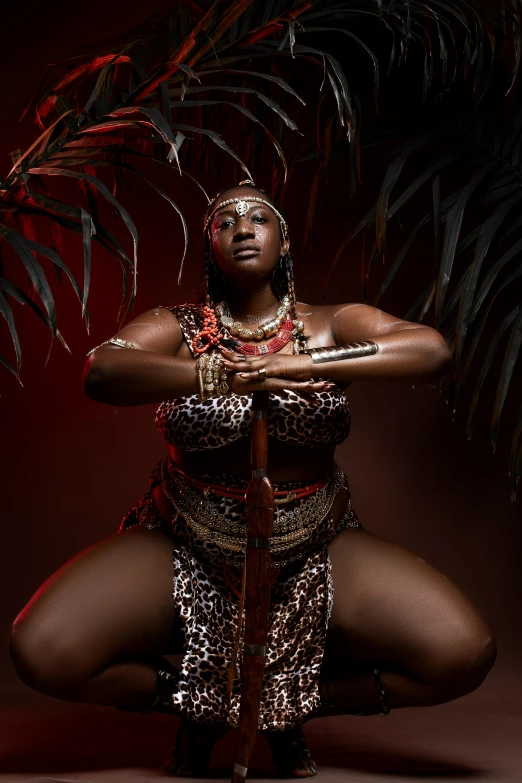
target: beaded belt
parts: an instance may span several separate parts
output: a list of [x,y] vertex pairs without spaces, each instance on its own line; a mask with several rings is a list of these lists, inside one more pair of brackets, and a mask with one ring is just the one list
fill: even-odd
[[[243,553],[246,546],[246,524],[236,522],[216,509],[208,499],[208,493],[213,492],[244,501],[244,494],[242,490],[222,487],[218,485],[209,485],[194,478],[174,467],[169,474],[165,469],[165,461],[161,468],[163,492],[196,535],[204,541],[211,542],[227,552]],[[346,476],[336,464],[329,477],[323,482],[294,490],[296,500],[305,498],[296,508],[279,514],[274,521],[273,535],[270,541],[270,548],[274,555],[283,553],[306,541],[310,535],[325,519],[331,510],[338,492],[347,486]],[[290,492],[280,491],[288,497]],[[204,494],[208,486],[209,492]]]

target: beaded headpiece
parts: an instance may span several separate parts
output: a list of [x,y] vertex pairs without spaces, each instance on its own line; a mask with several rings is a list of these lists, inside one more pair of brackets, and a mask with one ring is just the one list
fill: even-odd
[[[208,215],[204,224],[204,232],[206,232],[213,216],[217,210],[230,204],[236,203],[236,213],[240,216],[245,215],[249,209],[248,202],[253,202],[262,203],[270,208],[279,220],[281,228],[281,232],[284,240],[288,239],[288,229],[286,221],[278,210],[268,201],[259,197],[249,196],[244,196],[225,200],[216,205]],[[238,186],[245,185],[250,185],[255,188],[255,183],[251,180],[244,180],[238,183]]]

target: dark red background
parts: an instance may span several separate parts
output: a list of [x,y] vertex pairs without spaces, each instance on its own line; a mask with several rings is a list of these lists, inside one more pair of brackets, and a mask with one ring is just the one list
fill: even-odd
[[[81,378],[87,350],[115,333],[120,293],[120,270],[106,254],[94,251],[91,303],[91,335],[87,335],[68,284],[55,285],[60,327],[74,354],[70,356],[57,341],[47,367],[43,368],[49,340],[46,329],[26,307],[16,309],[24,352],[23,389],[6,370],[0,368],[1,468],[3,497],[0,600],[0,691],[3,704],[51,702],[19,682],[7,655],[9,625],[42,582],[76,552],[115,532],[123,513],[145,493],[150,470],[166,449],[153,425],[154,405],[121,409],[117,418],[113,408],[95,403],[83,396]],[[349,476],[354,506],[366,528],[419,554],[459,585],[493,627],[499,643],[499,659],[488,681],[499,686],[501,676],[517,670],[522,644],[519,617],[522,582],[518,566],[522,550],[520,503],[509,503],[506,424],[498,452],[493,457],[486,438],[490,409],[487,405],[474,442],[466,441],[462,416],[453,425],[442,397],[435,388],[358,383],[348,390],[353,416],[352,434],[337,456]],[[34,137],[30,124],[18,125],[19,115],[37,85],[45,64],[68,54],[75,47],[121,32],[169,3],[130,4],[121,0],[92,0],[87,4],[19,3],[3,9],[0,29],[2,122],[0,138],[0,164],[3,175],[10,167],[9,151],[28,146]],[[126,200],[138,224],[140,244],[137,314],[155,305],[186,301],[200,278],[200,246],[197,235],[204,202],[194,187],[172,179],[172,191],[188,213],[192,236],[183,287],[175,284],[182,245],[180,224],[160,199],[136,184]],[[361,206],[341,203],[335,183],[321,189],[311,251],[302,255],[301,245],[306,207],[307,170],[290,188],[289,211],[299,298],[318,303],[318,280]],[[358,258],[348,255],[330,290],[330,301],[349,302],[362,301],[358,280]],[[407,279],[403,277],[395,308],[392,296],[381,307],[402,317],[402,302],[409,302]],[[66,261],[81,274],[81,248],[77,242],[66,243]],[[371,182],[371,161],[365,161],[365,177]],[[9,339],[2,323],[3,345]],[[514,697],[507,678],[506,695]]]

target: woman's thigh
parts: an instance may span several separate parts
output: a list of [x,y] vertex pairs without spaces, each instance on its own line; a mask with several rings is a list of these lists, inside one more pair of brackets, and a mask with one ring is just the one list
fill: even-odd
[[327,640],[325,662],[348,661],[353,662],[376,661],[419,679],[445,679],[490,668],[495,655],[495,640],[489,627],[459,588],[420,557],[383,538],[363,530],[343,530],[329,545],[334,591],[333,607]]
[[29,669],[36,678],[50,679],[57,677],[80,679],[91,676],[113,662],[134,656],[174,652],[176,617],[172,594],[173,566],[173,542],[164,533],[143,528],[133,528],[92,545],[71,559],[42,585],[14,621],[10,642],[13,660],[20,670]]

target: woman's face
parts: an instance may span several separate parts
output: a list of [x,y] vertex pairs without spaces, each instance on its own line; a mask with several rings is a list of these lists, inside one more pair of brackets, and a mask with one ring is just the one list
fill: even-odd
[[[270,279],[272,272],[279,260],[280,256],[287,253],[289,246],[288,239],[281,243],[280,221],[269,206],[255,202],[246,202],[248,207],[246,214],[240,216],[236,211],[236,203],[230,204],[216,211],[209,227],[211,243],[216,262],[226,278],[240,282],[252,281],[254,275],[260,280]],[[266,198],[263,194],[253,188],[240,187],[227,191],[221,196],[222,201],[238,197],[249,197]]]

